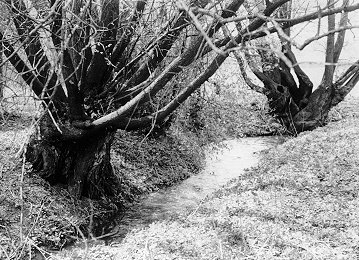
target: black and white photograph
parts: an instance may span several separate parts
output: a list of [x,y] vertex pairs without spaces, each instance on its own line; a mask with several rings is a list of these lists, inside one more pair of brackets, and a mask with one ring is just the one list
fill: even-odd
[[359,260],[359,0],[28,0],[0,0],[0,260]]

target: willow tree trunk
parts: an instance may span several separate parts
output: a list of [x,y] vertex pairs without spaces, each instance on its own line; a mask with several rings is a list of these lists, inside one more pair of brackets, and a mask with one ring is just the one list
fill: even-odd
[[[243,77],[248,85],[254,90],[267,96],[272,114],[286,127],[289,133],[295,135],[303,131],[312,130],[325,124],[330,110],[334,106],[341,102],[345,97],[359,81],[359,61],[355,62],[351,67],[344,72],[340,78],[333,82],[333,68],[326,69],[324,73],[323,79],[317,88],[313,92],[313,84],[308,76],[301,68],[298,63],[294,54],[288,45],[284,44],[282,50],[286,60],[293,65],[289,65],[272,52],[264,51],[270,49],[269,42],[263,41],[258,43],[259,55],[261,62],[261,68],[250,62],[251,71],[263,82],[263,88],[255,84],[250,80],[245,71],[243,58],[237,54],[236,57]],[[328,59],[325,63],[332,64],[336,64],[332,60]],[[325,65],[327,68],[334,65]],[[337,52],[330,51],[333,55]],[[249,62],[252,59],[248,58]]]
[[255,75],[263,82],[264,86],[263,92],[268,98],[270,108],[273,114],[287,129],[289,133],[296,134],[305,131],[314,129],[325,124],[330,109],[333,105],[333,101],[335,97],[335,88],[333,83],[323,81],[312,93],[313,85],[309,78],[299,67],[292,52],[289,49],[286,54],[287,58],[295,64],[294,69],[299,84],[296,83],[287,65],[283,62],[276,63],[274,55],[270,54],[271,58],[262,56],[266,61],[266,66],[263,66],[263,72],[258,71],[254,71]]
[[334,86],[331,82],[327,84],[321,84],[309,97],[307,105],[301,110],[293,117],[293,125],[290,127],[297,132],[300,132],[308,130],[312,130],[320,126],[324,125],[327,119],[330,110],[332,106],[333,100],[335,96],[334,90]]
[[40,123],[39,130],[32,137],[28,145],[26,154],[28,161],[32,163],[33,169],[37,171],[43,178],[53,184],[61,183],[66,185],[70,194],[77,198],[84,196],[92,198],[99,198],[104,197],[116,200],[120,188],[119,181],[112,167],[110,160],[110,150],[114,137],[115,131],[102,131],[82,139],[75,141],[65,141],[61,139],[57,139],[57,130],[49,118],[45,118]]
[[[264,86],[262,87],[256,84],[247,76],[244,59],[241,55],[235,53],[242,75],[248,86],[258,92],[267,96],[272,114],[287,128],[290,133],[295,135],[303,131],[314,129],[325,124],[330,110],[334,106],[341,102],[344,98],[359,81],[359,60],[352,65],[349,69],[344,72],[340,78],[334,81],[334,73],[342,50],[344,45],[345,30],[340,30],[336,33],[335,13],[329,12],[335,10],[335,3],[340,1],[331,0],[327,0],[328,16],[328,25],[326,29],[329,33],[326,36],[327,42],[326,46],[324,70],[322,81],[317,88],[313,91],[313,84],[308,76],[300,67],[294,54],[291,49],[291,41],[290,28],[284,24],[277,24],[283,29],[278,31],[278,39],[281,44],[282,52],[272,51],[273,44],[265,38],[258,40],[255,44],[258,51],[258,55],[253,55],[246,50],[245,56],[251,69],[254,73],[262,82]],[[290,20],[292,11],[291,2],[282,5],[276,15],[280,19],[285,19]],[[344,0],[340,9],[342,10],[341,17],[339,23],[339,28],[344,28],[348,23],[348,13],[346,9],[349,4],[349,0]]]

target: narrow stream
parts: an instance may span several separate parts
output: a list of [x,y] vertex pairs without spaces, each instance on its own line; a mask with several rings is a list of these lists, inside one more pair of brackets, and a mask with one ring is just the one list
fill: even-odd
[[120,223],[119,230],[119,237],[111,241],[121,240],[121,238],[133,228],[140,228],[149,224],[155,221],[172,218],[182,214],[187,214],[196,209],[203,199],[209,194],[218,189],[232,179],[238,177],[246,171],[244,170],[258,164],[260,151],[271,148],[284,142],[284,137],[253,137],[224,141],[226,147],[217,152],[208,149],[205,167],[202,172],[187,179],[177,185],[153,193],[129,209],[118,221]]

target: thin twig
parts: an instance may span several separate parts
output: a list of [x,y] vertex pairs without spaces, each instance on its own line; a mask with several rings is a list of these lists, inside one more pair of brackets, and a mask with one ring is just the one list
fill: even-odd
[[193,12],[191,8],[190,8],[182,1],[178,1],[177,4],[179,8],[179,9],[184,10],[186,11],[192,20],[194,25],[204,38],[210,47],[217,53],[223,55],[225,55],[225,52],[216,46],[215,45],[207,34],[204,30],[202,26],[198,20],[196,16]]
[[51,111],[49,110],[51,109],[47,109],[48,113],[56,128],[59,132],[60,133],[62,134],[63,133],[58,124],[53,116]]
[[327,36],[334,33],[346,30],[350,30],[352,29],[359,28],[359,25],[355,26],[345,26],[337,28],[338,29],[331,30],[325,33],[320,35],[316,35],[315,37],[310,38],[306,40],[305,40],[303,44],[297,47],[296,45],[296,47],[300,50],[302,50],[308,45],[312,42],[318,40]]

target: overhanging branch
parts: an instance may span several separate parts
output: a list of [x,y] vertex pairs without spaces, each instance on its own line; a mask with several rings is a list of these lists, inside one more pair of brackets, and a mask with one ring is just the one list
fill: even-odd
[[[198,36],[197,39],[192,42],[187,50],[182,55],[178,57],[169,65],[165,69],[152,83],[119,109],[105,116],[96,120],[92,124],[93,127],[103,127],[107,125],[112,125],[122,121],[128,114],[139,105],[140,105],[150,97],[155,95],[160,89],[162,89],[171,78],[182,70],[181,66],[186,66],[192,63],[195,58],[197,51],[203,40],[203,36]],[[290,0],[280,0],[272,4],[264,10],[264,14],[268,16],[284,3],[288,2]],[[259,28],[265,21],[261,19],[256,19],[251,23],[249,24],[247,28],[243,29],[243,33],[249,31],[253,31]],[[224,59],[224,60],[228,57],[228,53],[224,54],[218,54],[213,61]],[[225,46],[224,50],[229,50],[236,46],[235,42],[230,42]],[[234,39],[238,42],[241,42],[243,36],[239,35]]]
[[[322,11],[321,13],[315,12],[297,18],[289,19],[276,19],[277,22],[280,23],[281,27],[283,30],[294,26],[295,25],[308,21],[311,21],[316,19],[321,18],[334,14],[345,12],[352,12],[359,9],[359,3],[350,6],[334,8],[326,11]],[[277,33],[277,29],[274,25],[273,27],[262,29],[245,32],[238,40],[240,40],[243,42],[256,39],[263,37],[268,36],[268,33]],[[231,40],[230,37],[226,37],[220,40],[215,43],[218,48],[224,46]],[[264,17],[260,18],[255,18],[263,21]],[[206,50],[207,52],[210,50]],[[253,16],[256,17],[258,16]]]
[[0,31],[0,41],[2,42],[3,46],[3,51],[5,55],[10,62],[18,73],[19,73],[24,80],[28,86],[30,86],[35,94],[39,97],[41,97],[42,92],[44,88],[43,84],[37,77],[34,73],[26,64],[18,54],[11,44],[4,36]]

